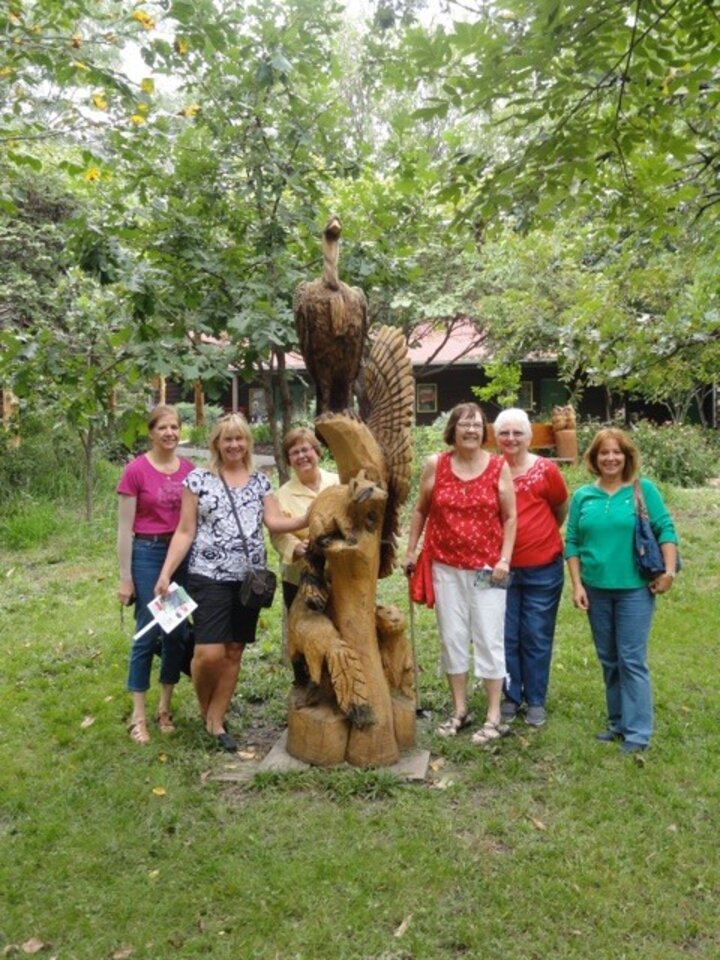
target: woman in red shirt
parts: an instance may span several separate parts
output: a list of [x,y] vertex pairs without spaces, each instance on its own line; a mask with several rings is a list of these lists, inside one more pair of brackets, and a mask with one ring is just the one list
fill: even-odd
[[443,662],[452,695],[452,715],[437,731],[440,736],[453,736],[473,721],[467,705],[468,645],[473,644],[475,675],[482,679],[487,699],[486,721],[472,739],[479,745],[487,745],[508,731],[501,723],[500,703],[505,672],[504,624],[509,564],[515,537],[515,498],[509,469],[503,459],[482,449],[486,433],[485,418],[475,403],[463,403],[452,409],[442,438],[453,449],[428,458],[421,477],[419,495],[412,515],[404,570],[410,575],[417,564],[419,539],[425,528],[424,548],[432,564],[432,581]]
[[549,460],[529,452],[532,428],[526,413],[520,409],[507,409],[500,413],[494,424],[496,441],[508,464],[514,485],[517,505],[517,535],[512,556],[512,581],[508,591],[505,626],[505,651],[508,676],[501,710],[504,721],[513,720],[524,702],[527,706],[525,722],[534,727],[542,726],[546,720],[545,704],[557,613],[563,586],[563,546],[559,531],[567,512],[568,494],[564,479],[556,465]]

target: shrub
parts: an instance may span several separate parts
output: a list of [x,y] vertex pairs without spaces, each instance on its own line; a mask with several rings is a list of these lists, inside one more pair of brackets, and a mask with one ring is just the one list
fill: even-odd
[[[195,424],[195,407],[194,403],[180,402],[174,405],[178,412],[182,423],[192,429]],[[204,407],[205,421],[207,426],[211,428],[225,412],[222,406],[207,404]]]
[[264,423],[251,424],[250,427],[251,433],[253,437],[254,444],[272,444],[272,437],[269,423],[263,422]]
[[[629,431],[640,452],[642,472],[657,481],[683,487],[702,486],[705,481],[719,472],[720,459],[717,442],[711,431],[698,426],[667,424],[659,426],[646,421],[637,421]],[[594,422],[580,424],[578,431],[578,447],[581,457],[602,424]]]
[[207,447],[208,445],[210,434],[212,428],[208,425],[203,426],[192,426],[187,429],[186,437],[189,444],[196,447]]
[[0,538],[5,546],[10,549],[25,549],[37,547],[45,543],[60,527],[57,512],[53,505],[49,503],[34,503],[28,502],[18,506],[15,511],[0,522]]
[[79,439],[70,429],[56,429],[43,417],[26,416],[22,419],[19,446],[10,446],[8,434],[0,430],[0,503],[10,502],[20,496],[46,498],[50,499],[74,497],[83,485],[83,456]]

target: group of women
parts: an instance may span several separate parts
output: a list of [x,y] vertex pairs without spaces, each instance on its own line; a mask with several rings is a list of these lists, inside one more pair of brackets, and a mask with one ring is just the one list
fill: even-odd
[[[509,732],[509,724],[524,708],[526,724],[540,728],[546,721],[546,700],[557,613],[563,586],[563,545],[559,530],[568,512],[568,493],[562,476],[554,462],[529,452],[533,431],[524,410],[503,410],[493,424],[500,457],[483,450],[487,430],[482,410],[474,403],[459,404],[450,414],[444,436],[450,450],[429,458],[423,472],[411,523],[404,570],[413,578],[422,568],[429,569],[442,655],[452,699],[452,715],[436,729],[439,736],[453,736],[474,722],[468,707],[469,648],[472,644],[474,672],[486,690],[486,718],[471,738],[478,746],[487,746]],[[602,741],[620,740],[622,753],[635,753],[647,748],[652,732],[652,697],[646,651],[656,595],[670,589],[678,566],[675,528],[655,485],[639,475],[638,453],[630,438],[618,428],[605,428],[596,433],[584,460],[595,481],[577,489],[570,502],[565,551],[575,606],[587,613],[605,683],[608,724],[596,737]],[[651,525],[661,547],[666,570],[648,583],[635,564],[634,541],[637,485],[643,493]],[[422,554],[417,550],[424,531]]]
[[[152,618],[146,606],[155,594],[166,595],[172,579],[186,587],[197,606],[193,616],[194,651],[190,670],[200,713],[208,734],[219,747],[233,753],[238,746],[226,727],[226,716],[237,682],[244,647],[256,640],[258,610],[242,605],[239,588],[249,569],[266,566],[263,524],[275,535],[288,535],[307,526],[306,510],[298,517],[283,514],[266,476],[252,468],[252,436],[246,420],[240,413],[221,417],[210,435],[208,467],[198,468],[176,456],[180,427],[176,410],[162,405],[151,412],[149,420],[150,450],[127,466],[117,488],[120,495],[118,547],[121,568],[120,601],[126,604],[135,599],[138,630]],[[133,693],[133,711],[129,729],[131,738],[140,745],[150,742],[145,705],[153,655],[159,639],[157,627],[134,640],[131,651],[128,689]],[[182,625],[160,640],[162,652],[161,681],[163,698],[157,718],[160,732],[172,732],[171,695],[180,672],[185,630]],[[161,515],[154,527],[146,532],[143,517]],[[149,477],[147,481],[132,482],[134,476]],[[159,463],[167,469],[156,478]],[[147,543],[153,546],[152,556],[148,556]]]
[[[453,736],[474,723],[469,707],[470,646],[474,675],[484,688],[487,712],[471,740],[484,747],[504,736],[521,710],[528,725],[543,726],[557,612],[563,587],[563,545],[560,529],[568,514],[565,550],[575,607],[586,612],[605,681],[608,723],[596,738],[608,742],[619,739],[623,753],[645,750],[652,734],[652,698],[646,651],[656,595],[671,588],[677,567],[677,540],[673,524],[655,484],[639,476],[638,453],[630,438],[616,427],[599,430],[584,458],[596,481],[579,488],[570,501],[561,473],[553,462],[530,452],[532,429],[524,410],[503,410],[493,424],[499,456],[485,450],[487,427],[481,408],[466,402],[451,410],[443,436],[449,450],[430,457],[424,466],[411,519],[404,569],[412,578],[424,569],[436,613],[442,660],[452,699],[451,715],[437,729],[438,736]],[[320,469],[320,447],[313,432],[302,427],[287,434],[283,450],[293,477],[273,495],[268,478],[252,469],[252,434],[241,414],[223,416],[211,432],[209,466],[199,469],[177,455],[180,426],[175,408],[160,406],[149,417],[150,450],[129,464],[121,477],[118,542],[121,577],[119,599],[126,604],[135,599],[138,631],[151,620],[147,605],[154,595],[167,593],[172,577],[187,586],[195,602],[192,677],[204,728],[220,748],[233,752],[238,746],[226,726],[226,716],[236,685],[244,646],[255,641],[258,613],[240,602],[240,585],[249,569],[266,565],[262,526],[266,525],[281,559],[284,603],[289,607],[297,591],[299,565],[306,548],[308,510],[319,491],[338,482],[337,474]],[[134,701],[129,734],[137,744],[149,743],[145,698],[159,635],[151,629],[133,642],[127,682]],[[634,542],[637,489],[641,490],[665,563],[665,572],[648,583],[634,565]],[[171,696],[180,672],[184,642],[183,626],[162,638],[158,730],[172,733]]]

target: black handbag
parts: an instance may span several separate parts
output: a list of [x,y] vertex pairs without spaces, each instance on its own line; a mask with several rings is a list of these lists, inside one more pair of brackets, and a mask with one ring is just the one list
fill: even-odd
[[[251,609],[258,609],[270,607],[273,601],[277,585],[277,578],[274,572],[264,568],[254,568],[249,566],[248,570],[240,586],[240,600],[243,605]],[[228,485],[221,473],[219,475],[224,487],[237,525],[240,538],[249,565],[250,559],[245,536],[241,526],[234,501]]]
[[240,588],[240,599],[242,604],[248,608],[257,609],[271,607],[277,585],[277,578],[274,572],[268,569],[251,569],[242,582]]
[[665,573],[666,565],[662,552],[651,526],[641,488],[638,479],[634,483],[634,495],[636,516],[634,536],[634,550],[636,563],[641,575],[651,580]]

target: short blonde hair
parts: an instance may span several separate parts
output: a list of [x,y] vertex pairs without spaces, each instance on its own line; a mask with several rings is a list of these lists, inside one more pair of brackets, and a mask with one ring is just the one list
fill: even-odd
[[591,442],[584,455],[584,463],[588,471],[597,476],[600,472],[597,466],[597,458],[600,447],[608,440],[613,440],[617,443],[625,457],[622,478],[624,482],[631,482],[636,478],[639,472],[640,462],[639,451],[628,435],[618,427],[607,427],[598,431]]
[[239,433],[247,442],[247,449],[242,463],[249,472],[252,467],[253,439],[247,419],[240,413],[232,413],[220,417],[213,428],[209,442],[210,458],[208,468],[212,473],[218,475],[222,464],[222,459],[219,448],[219,444],[227,435]]

